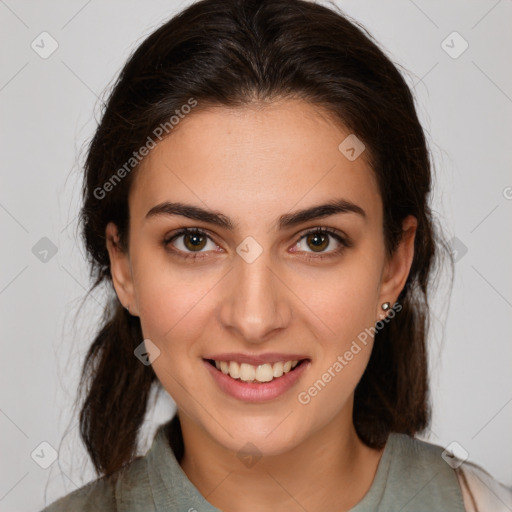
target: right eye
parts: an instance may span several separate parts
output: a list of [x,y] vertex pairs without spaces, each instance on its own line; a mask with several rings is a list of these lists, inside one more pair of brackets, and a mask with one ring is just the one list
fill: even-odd
[[210,241],[213,246],[211,250],[214,250],[219,247],[213,241],[204,231],[197,228],[183,228],[178,232],[166,237],[163,241],[163,245],[168,251],[172,252],[181,257],[194,259],[205,257],[197,255],[207,251],[202,251]]

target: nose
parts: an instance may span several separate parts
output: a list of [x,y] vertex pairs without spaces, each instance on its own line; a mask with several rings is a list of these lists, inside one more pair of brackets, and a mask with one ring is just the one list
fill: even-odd
[[224,327],[235,332],[242,339],[249,343],[260,343],[267,340],[279,330],[286,328],[292,317],[288,289],[279,277],[278,269],[271,267],[270,262],[264,251],[256,260],[251,263],[246,262],[243,258],[235,258],[235,268],[229,274],[229,279],[226,284],[226,291],[221,305],[220,318]]

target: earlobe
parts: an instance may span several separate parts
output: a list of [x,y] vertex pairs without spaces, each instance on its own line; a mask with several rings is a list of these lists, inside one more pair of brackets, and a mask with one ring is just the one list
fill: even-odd
[[383,273],[380,292],[378,317],[381,318],[386,315],[379,306],[385,302],[395,303],[407,280],[414,257],[414,244],[417,226],[417,220],[414,216],[410,215],[404,219],[402,226],[402,237],[394,252],[388,259]]
[[120,243],[117,226],[113,222],[109,222],[106,227],[105,232],[106,244],[109,255],[110,263],[110,269],[113,285],[119,300],[125,308],[129,308],[129,312],[134,316],[136,313],[136,307],[134,298],[133,283],[131,269],[131,265],[128,253],[121,248]]

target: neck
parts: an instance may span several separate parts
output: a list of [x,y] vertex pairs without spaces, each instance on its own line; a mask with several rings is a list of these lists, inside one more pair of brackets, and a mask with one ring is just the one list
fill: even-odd
[[208,502],[225,512],[261,512],[271,510],[283,510],[316,512],[328,510],[348,511],[360,501],[370,488],[383,452],[366,446],[359,438],[351,421],[335,420],[314,433],[294,448],[280,455],[268,456],[242,464],[237,453],[227,449],[218,443],[205,431],[184,414],[179,414],[185,450],[180,464],[186,475]]

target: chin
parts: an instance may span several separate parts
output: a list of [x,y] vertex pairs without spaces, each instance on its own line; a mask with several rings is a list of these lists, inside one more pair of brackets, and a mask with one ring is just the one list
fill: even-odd
[[246,455],[261,456],[275,456],[280,455],[294,448],[300,443],[303,432],[299,432],[299,426],[291,422],[290,418],[286,419],[286,414],[278,416],[259,417],[256,419],[248,418],[242,418],[238,421],[230,421],[228,433],[220,425],[212,431],[208,428],[209,433],[220,445],[242,457]]

